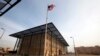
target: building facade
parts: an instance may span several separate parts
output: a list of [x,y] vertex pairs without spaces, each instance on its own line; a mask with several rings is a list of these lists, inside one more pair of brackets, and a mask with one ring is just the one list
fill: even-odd
[[53,24],[54,23],[48,23],[47,26],[48,26],[47,29],[47,37],[45,37],[45,24],[40,26],[39,26],[29,29],[16,33],[9,35],[14,37],[18,38],[17,39],[14,49],[15,50],[17,50],[17,54],[23,55],[27,55],[42,56],[55,56],[66,55],[67,53],[67,48],[68,44],[57,29]]

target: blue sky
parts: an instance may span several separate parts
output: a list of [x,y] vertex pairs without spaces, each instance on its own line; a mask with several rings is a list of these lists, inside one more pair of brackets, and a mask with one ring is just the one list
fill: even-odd
[[[49,12],[48,17],[48,22],[53,22],[54,24],[64,37],[69,44],[72,49],[71,45],[72,46],[73,46],[72,39],[69,37],[73,37],[75,38],[75,42],[76,46],[89,46],[100,45],[100,40],[99,42],[100,36],[100,5],[99,7],[100,3],[100,0],[22,0],[21,2],[0,18],[0,28],[2,27],[6,29],[6,31],[2,39],[0,39],[0,46],[7,46],[12,47],[14,44],[16,39],[7,35],[24,30],[30,28],[40,25],[45,24],[46,15],[47,5],[48,4],[54,3],[55,4],[55,8],[51,11]],[[2,34],[2,30],[0,30],[0,34]]]

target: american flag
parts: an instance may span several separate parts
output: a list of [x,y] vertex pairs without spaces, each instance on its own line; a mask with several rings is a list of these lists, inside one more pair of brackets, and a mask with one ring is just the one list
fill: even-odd
[[53,4],[49,5],[48,4],[48,9],[49,11],[54,10],[52,9],[56,6]]

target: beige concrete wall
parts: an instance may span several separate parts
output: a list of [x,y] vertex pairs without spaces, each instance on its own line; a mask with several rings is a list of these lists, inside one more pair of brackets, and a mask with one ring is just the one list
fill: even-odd
[[22,44],[21,44],[18,52],[20,53],[18,54],[25,54],[36,55],[36,56],[40,55],[47,56],[52,56],[50,55],[54,56],[58,55],[57,56],[64,54],[66,54],[67,49],[65,49],[65,45],[63,44],[57,39],[53,36],[50,35],[52,34],[48,34],[46,38],[45,39],[45,35],[43,33],[41,34],[36,34],[22,37]]
[[58,55],[57,56],[59,55],[66,54],[67,50],[65,47],[67,47],[65,45],[61,43],[58,39],[53,36],[52,37],[49,33],[48,35],[49,36],[45,38],[46,45],[45,43],[46,47],[45,48],[45,55],[48,56],[52,56],[50,55],[54,56]]
[[43,55],[44,51],[44,35],[42,34],[36,34],[34,35],[29,36],[31,35],[28,36],[24,36],[22,42],[21,47],[20,45],[20,49],[19,52],[18,50],[19,54],[24,54],[37,55]]

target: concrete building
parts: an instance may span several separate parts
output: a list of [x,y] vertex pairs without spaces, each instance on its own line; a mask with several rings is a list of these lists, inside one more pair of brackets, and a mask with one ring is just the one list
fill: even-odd
[[44,56],[56,56],[63,55],[67,54],[67,50],[68,44],[60,33],[54,25],[53,23],[48,23],[47,26],[48,24],[47,31],[48,29],[47,33],[47,37],[45,37],[45,24],[43,25],[28,29],[17,33],[16,33],[9,35],[17,38],[17,39],[14,49],[15,50],[17,50],[17,54],[24,55],[22,54],[27,55],[41,56],[39,55]]

